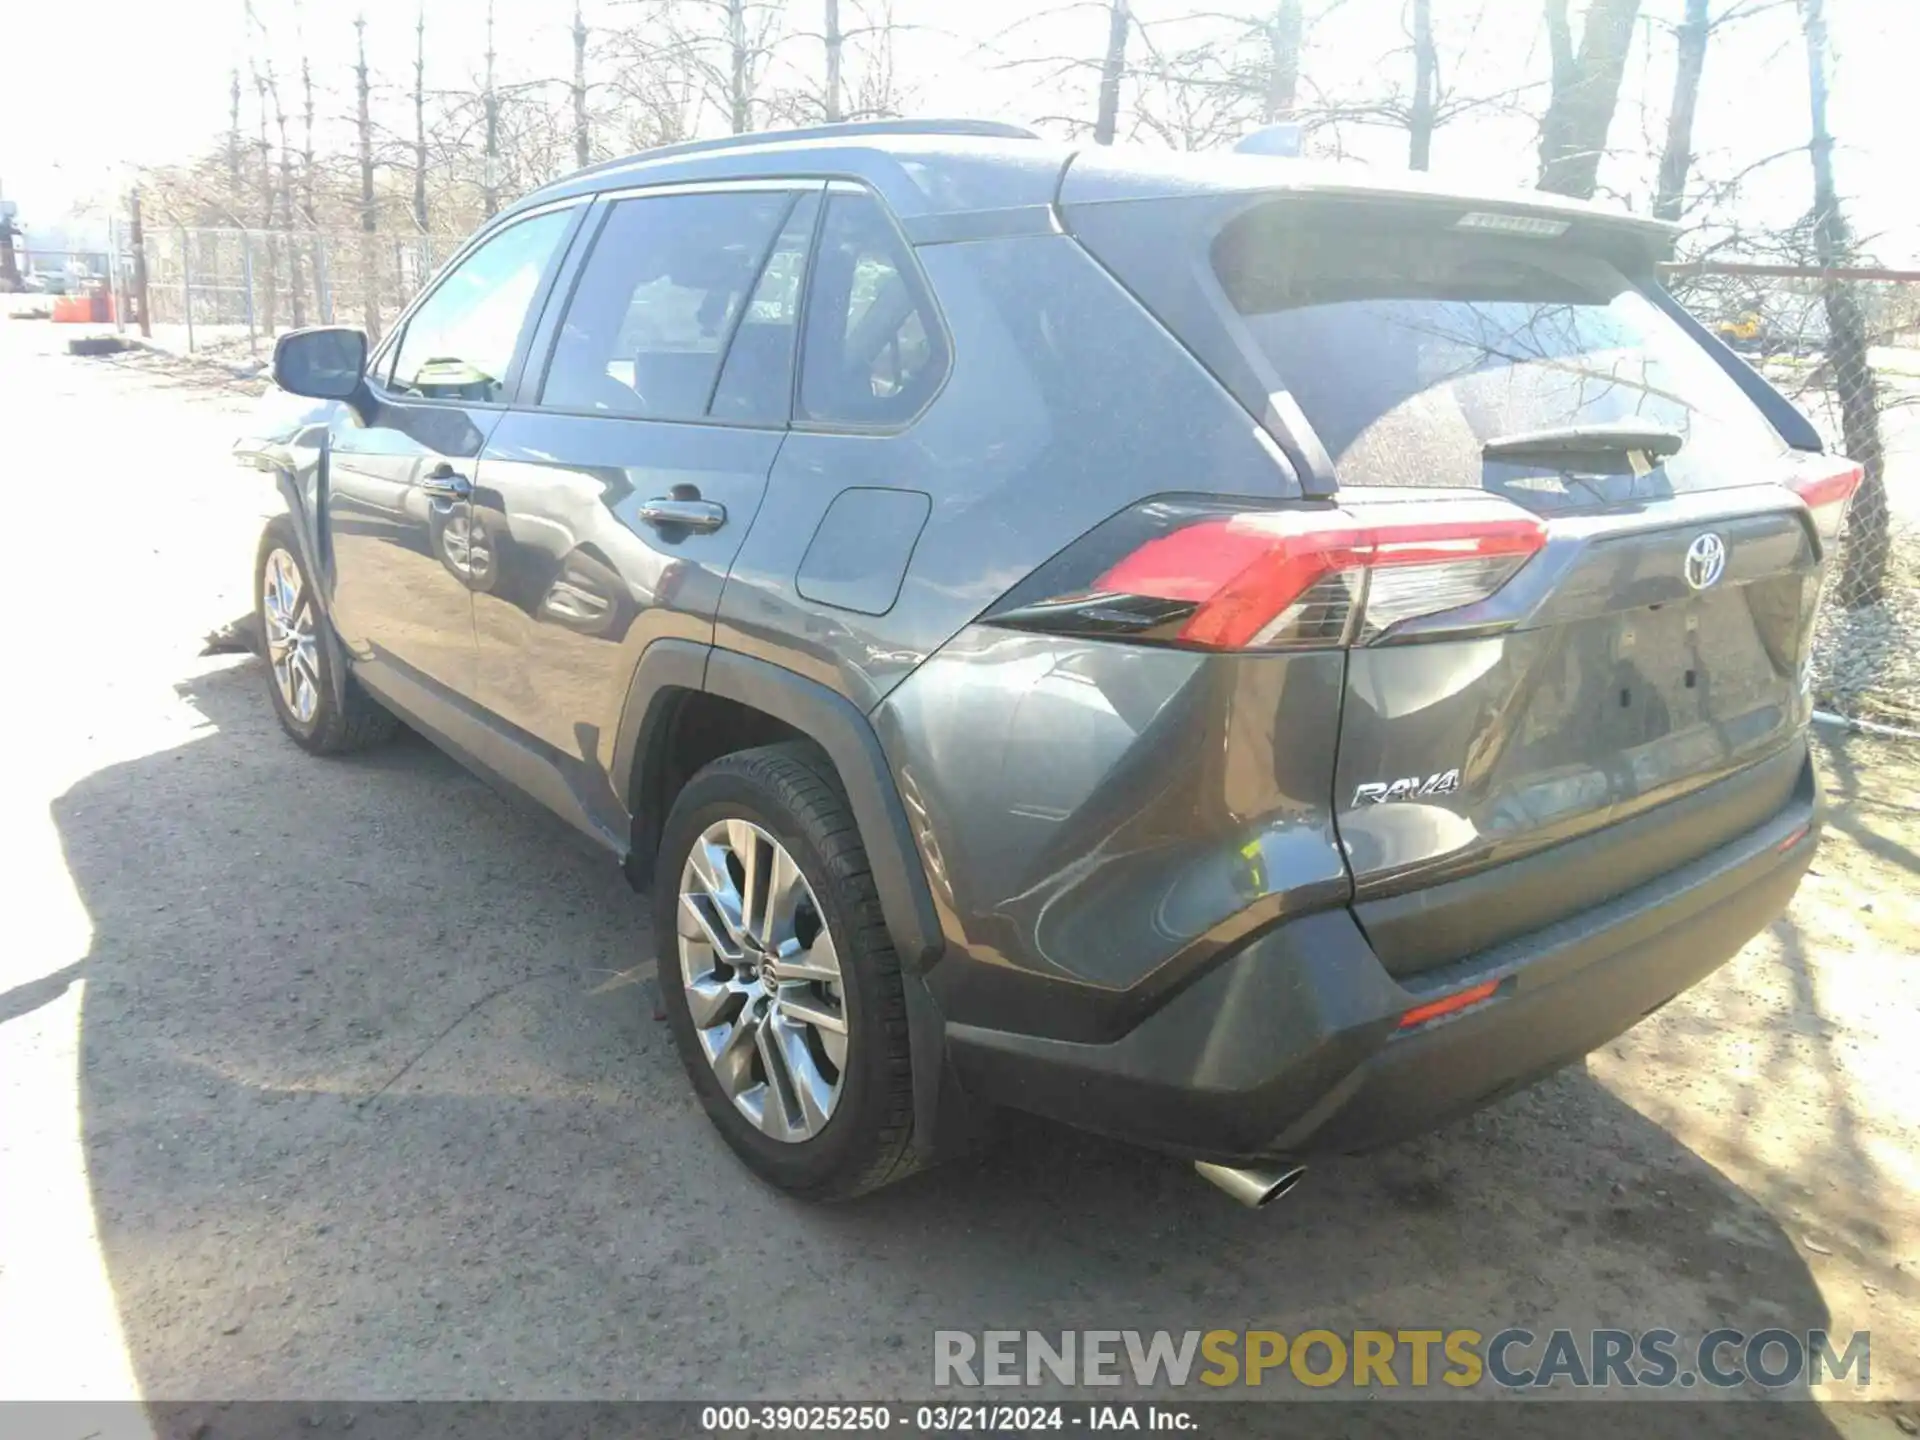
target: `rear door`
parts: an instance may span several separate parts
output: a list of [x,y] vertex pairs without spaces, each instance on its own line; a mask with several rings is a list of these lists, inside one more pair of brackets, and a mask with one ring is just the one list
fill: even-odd
[[595,236],[568,294],[556,294],[535,346],[548,359],[488,440],[474,493],[474,522],[493,561],[489,576],[473,585],[482,701],[545,760],[551,774],[524,783],[588,828],[619,831],[622,801],[608,781],[619,712],[641,651],[657,637],[710,640],[722,585],[759,505],[787,426],[803,270],[820,203],[817,182],[757,182],[605,197],[588,223]]
[[[1786,802],[1804,771],[1805,677],[1821,547],[1813,514],[1794,488],[1826,478],[1787,446],[1731,378],[1599,248],[1578,243],[1566,224],[1468,207],[1292,197],[1246,207],[1212,239],[1210,264],[1244,347],[1306,422],[1337,479],[1336,503],[1364,529],[1405,537],[1410,557],[1454,519],[1528,537],[1516,552],[1451,566],[1389,561],[1384,545],[1349,597],[1365,620],[1351,637],[1333,802],[1361,917],[1388,967],[1402,972],[1452,960],[1619,892],[1753,827]],[[1632,818],[1698,793],[1687,823],[1635,828]],[[1585,836],[1585,844],[1524,872],[1500,867]],[[1432,887],[1498,871],[1513,885]],[[1494,565],[1489,586],[1472,565]]]

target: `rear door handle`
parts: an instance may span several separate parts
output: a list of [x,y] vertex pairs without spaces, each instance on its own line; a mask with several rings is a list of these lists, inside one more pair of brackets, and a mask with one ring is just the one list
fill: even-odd
[[706,500],[672,497],[658,497],[641,503],[637,513],[641,520],[661,530],[670,528],[699,533],[713,532],[725,524],[728,514],[721,503]]
[[466,500],[472,495],[472,485],[470,480],[447,465],[441,463],[420,480],[420,488],[423,494],[433,499]]

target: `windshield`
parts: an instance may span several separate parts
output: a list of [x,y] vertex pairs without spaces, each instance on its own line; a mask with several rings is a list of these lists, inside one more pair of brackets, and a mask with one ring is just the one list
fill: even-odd
[[[1548,242],[1422,226],[1353,209],[1338,217],[1280,201],[1249,212],[1225,228],[1213,247],[1214,271],[1260,351],[1316,430],[1343,485],[1481,487],[1541,510],[1618,503],[1776,478],[1786,446],[1716,362],[1605,258]],[[1488,441],[1595,425],[1672,431],[1681,445],[1668,459],[1624,448],[1611,464],[1530,454],[1489,460]]]

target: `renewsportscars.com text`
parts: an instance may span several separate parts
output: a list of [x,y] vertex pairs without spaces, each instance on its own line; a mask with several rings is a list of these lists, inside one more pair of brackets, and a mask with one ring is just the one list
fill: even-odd
[[1692,1339],[1666,1328],[1533,1331],[1514,1326],[1488,1334],[1473,1329],[1307,1330],[1292,1335],[1266,1330],[935,1331],[932,1380],[936,1387],[1106,1386],[1252,1388],[1295,1385],[1316,1389],[1342,1385],[1357,1389],[1495,1386],[1514,1390],[1552,1388],[1733,1388],[1752,1383],[1768,1389],[1847,1381],[1862,1389],[1870,1384],[1870,1331],[1851,1332],[1842,1339],[1824,1331],[1718,1329]]

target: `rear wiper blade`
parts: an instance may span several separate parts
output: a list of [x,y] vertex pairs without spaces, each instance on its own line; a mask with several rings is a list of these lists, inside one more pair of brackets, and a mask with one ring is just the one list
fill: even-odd
[[1530,459],[1555,460],[1578,455],[1617,455],[1638,452],[1659,460],[1677,453],[1684,444],[1684,437],[1670,428],[1630,422],[1616,422],[1585,425],[1571,425],[1494,437],[1484,443],[1482,453],[1487,460],[1523,461]]

